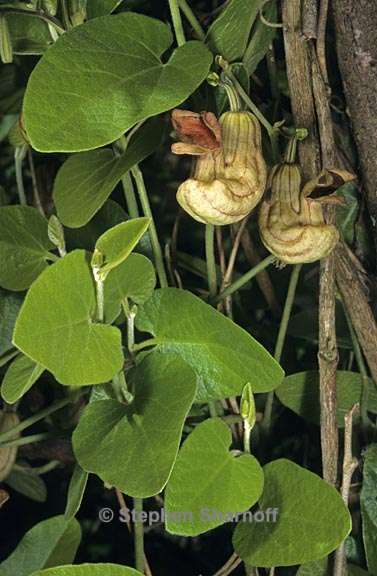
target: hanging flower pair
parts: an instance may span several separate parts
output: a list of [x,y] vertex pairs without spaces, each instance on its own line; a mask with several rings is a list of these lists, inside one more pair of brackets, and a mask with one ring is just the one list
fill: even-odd
[[181,141],[172,145],[172,153],[197,156],[192,176],[182,183],[177,192],[177,200],[184,210],[199,222],[220,225],[235,223],[247,216],[259,204],[266,190],[266,195],[261,204],[259,222],[261,238],[266,247],[282,262],[291,264],[312,262],[325,257],[332,251],[340,237],[335,225],[326,223],[322,205],[341,203],[341,199],[329,194],[319,197],[309,197],[315,192],[333,192],[343,184],[355,178],[352,174],[336,169],[322,171],[317,177],[301,187],[300,167],[289,160],[273,168],[267,182],[267,168],[262,154],[261,131],[257,118],[249,112],[226,112],[218,120],[212,112],[195,113],[183,110],[173,110],[172,123]]

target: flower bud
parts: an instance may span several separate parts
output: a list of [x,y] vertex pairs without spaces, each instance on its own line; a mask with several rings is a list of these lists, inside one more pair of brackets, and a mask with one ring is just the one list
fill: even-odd
[[268,193],[261,205],[259,216],[259,225],[261,238],[264,244],[281,262],[291,264],[310,263],[325,257],[329,255],[336,245],[339,239],[339,233],[335,225],[326,223],[323,210],[323,204],[336,204],[343,203],[341,199],[333,195],[329,195],[313,198],[308,198],[314,191],[327,190],[335,190],[346,182],[355,179],[353,175],[345,171],[336,170],[325,170],[316,178],[307,183],[302,190],[301,185],[301,173],[298,165],[285,163],[274,167],[269,178]]
[[[199,222],[220,225],[230,224],[239,221],[249,214],[262,197],[266,182],[266,167],[262,154],[260,125],[257,119],[249,112],[225,112],[218,122],[212,113],[197,114],[184,112],[190,115],[190,125],[184,121],[185,130],[176,130],[183,141],[172,146],[173,153],[197,155],[197,158],[192,177],[183,182],[177,191],[177,199],[182,208]],[[176,116],[183,111],[175,111],[173,123],[177,129]],[[197,119],[195,129],[193,127],[193,118]]]

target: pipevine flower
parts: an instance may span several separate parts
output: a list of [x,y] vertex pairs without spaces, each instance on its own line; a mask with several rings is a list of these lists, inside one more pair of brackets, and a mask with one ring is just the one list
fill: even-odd
[[323,170],[316,178],[311,180],[302,188],[300,168],[297,164],[285,162],[274,167],[269,177],[266,196],[261,205],[259,215],[259,226],[261,238],[265,246],[283,263],[292,264],[308,263],[316,261],[329,255],[339,240],[339,232],[334,224],[326,223],[323,208],[323,204],[343,204],[343,199],[332,194],[309,198],[312,193],[334,192],[343,184],[354,179],[353,175],[348,172],[337,169],[331,169]]
[[267,176],[266,167],[262,152],[260,124],[250,112],[226,112],[219,119],[211,112],[196,113],[183,110],[174,110],[172,114],[172,123],[181,141],[172,145],[172,152],[176,154],[186,154],[196,156],[195,163],[192,176],[182,183],[177,192],[177,200],[184,210],[199,222],[218,225],[230,224],[241,220],[251,212],[261,199],[265,188]]

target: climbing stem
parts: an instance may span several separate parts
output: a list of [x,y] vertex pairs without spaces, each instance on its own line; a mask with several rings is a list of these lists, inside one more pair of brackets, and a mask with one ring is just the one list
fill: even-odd
[[[297,286],[300,272],[303,265],[299,264],[294,266],[291,275],[286,299],[275,348],[274,357],[277,362],[280,362],[281,357],[286,337],[288,325],[294,301]],[[271,425],[274,396],[274,392],[273,391],[268,394],[265,407],[264,416],[262,423],[262,428],[264,431],[268,431]]]
[[178,46],[184,45],[186,41],[182,23],[178,0],[169,0],[169,6],[175,34]]
[[138,192],[144,215],[150,218],[151,222],[149,226],[149,233],[153,251],[157,273],[160,282],[160,286],[163,288],[168,286],[167,278],[164,264],[163,255],[159,241],[155,224],[150,206],[149,200],[144,181],[143,176],[138,166],[137,165],[133,167],[132,172]]
[[140,573],[144,574],[144,532],[142,520],[141,516],[143,511],[143,500],[140,498],[134,498],[134,515],[135,519],[134,526],[134,539],[135,561],[135,567]]
[[200,23],[196,17],[187,1],[188,0],[179,0],[179,6],[182,12],[190,24],[196,35],[198,39],[204,41],[205,39],[205,33]]
[[207,268],[207,273],[209,293],[210,299],[215,298],[217,291],[217,277],[214,246],[215,230],[215,226],[211,224],[206,224],[205,231],[205,248]]

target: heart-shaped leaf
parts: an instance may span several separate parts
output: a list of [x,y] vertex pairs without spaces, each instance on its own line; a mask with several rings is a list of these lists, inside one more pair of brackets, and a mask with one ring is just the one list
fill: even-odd
[[95,250],[93,258],[100,255],[102,263],[98,270],[100,275],[104,280],[108,273],[124,261],[130,254],[133,249],[146,231],[150,223],[150,218],[141,217],[133,219],[119,224],[108,230],[102,235],[98,239],[95,246]]
[[[308,421],[319,425],[320,421],[319,380],[319,371],[306,371],[287,376],[276,390],[276,394],[282,404],[289,408],[294,412]],[[337,371],[337,423],[340,428],[344,427],[344,418],[354,404],[360,401],[362,390],[362,376],[358,373],[346,371]],[[377,412],[377,394],[375,386],[372,380],[368,378],[368,410],[376,414]]]
[[199,377],[199,385],[196,401],[201,402],[240,394],[247,381],[251,383],[254,392],[266,392],[278,386],[283,376],[282,369],[266,350],[243,329],[194,295],[186,291],[173,288],[155,290],[151,299],[146,302],[136,317],[136,326],[142,331],[149,332],[155,336],[154,341],[159,350],[166,352],[177,352],[193,369]]
[[36,363],[28,357],[23,355],[19,355],[8,368],[3,380],[1,387],[1,396],[7,403],[12,404],[18,401],[33,385],[39,378],[44,371],[44,367]]
[[71,563],[74,559],[81,539],[81,531],[79,523],[74,518],[68,521],[62,516],[55,516],[41,522],[32,527],[24,536],[12,554],[4,561],[0,565],[0,572],[1,576],[28,576],[36,571],[47,567]]
[[123,366],[123,357],[120,331],[116,328],[95,323],[93,319],[96,309],[95,291],[93,281],[84,251],[76,250],[54,264],[42,273],[29,290],[18,317],[14,333],[14,344],[36,362],[49,369],[60,383],[70,385],[82,385],[103,383],[110,380]]
[[[237,457],[228,452],[232,439],[231,431],[225,423],[217,418],[207,420],[198,426],[190,435],[181,449],[166,489],[165,501],[166,513],[166,527],[169,532],[189,536],[195,536],[233,519],[237,514],[245,511],[257,501],[263,489],[263,473],[258,461],[248,453]],[[184,511],[189,511],[190,517],[183,515]]]
[[36,55],[41,54],[51,46],[53,42],[47,23],[40,18],[20,13],[16,14],[11,14],[7,15],[7,20],[11,37],[13,51],[15,54],[30,55]]
[[66,519],[70,519],[74,517],[77,513],[80,508],[81,504],[85,491],[89,474],[85,471],[76,463],[69,485],[66,507],[64,515]]
[[115,10],[118,5],[121,4],[122,0],[90,0],[87,4],[87,15],[88,19],[89,19],[109,14],[114,10]]
[[52,568],[34,573],[31,576],[143,576],[140,572],[128,567],[119,565],[98,563],[96,564],[83,564]]
[[265,482],[263,493],[259,503],[261,510],[277,509],[277,522],[243,522],[238,525],[234,533],[233,540],[235,550],[248,565],[263,567],[295,565],[319,559],[325,557],[338,547],[351,530],[351,520],[349,512],[337,490],[318,476],[288,460],[280,459],[267,464],[263,469]]
[[55,248],[48,238],[47,229],[48,225],[47,220],[34,208],[25,206],[16,205],[0,207],[0,286],[10,290],[26,290],[31,284],[48,265],[48,261],[56,258],[48,251]]
[[16,320],[23,300],[20,294],[13,293],[9,293],[1,289],[0,290],[0,356],[2,356],[13,348],[12,339],[13,332]]
[[[254,73],[260,61],[263,59],[272,43],[277,33],[277,28],[266,25],[259,17],[257,20],[253,29],[252,36],[243,57],[243,63],[247,71],[250,76]],[[266,6],[262,8],[265,18],[270,22],[277,22],[277,6],[275,2],[269,2]]]
[[141,304],[147,300],[151,295],[155,287],[156,281],[156,277],[154,267],[151,261],[147,258],[139,254],[131,254],[123,263],[109,273],[105,281],[104,291],[105,307],[105,320],[109,323],[113,322],[119,315],[121,311],[121,302],[128,298],[137,304]]
[[103,205],[106,200],[124,175],[135,164],[140,162],[155,150],[161,141],[161,137],[163,133],[161,121],[153,119],[139,129],[131,139],[127,149],[120,157],[116,157],[111,149],[94,150],[72,155],[61,167],[55,180],[53,196],[58,215],[64,225],[75,228],[85,225]]
[[133,13],[123,13],[118,15],[95,18],[65,34],[46,52],[30,76],[24,100],[24,120],[26,130],[34,148],[41,151],[80,151],[96,148],[114,141],[139,121],[176,107],[189,97],[207,76],[212,59],[210,53],[203,43],[196,41],[189,42],[174,51],[167,63],[163,64],[160,58],[172,43],[172,35],[167,25],[156,19]]
[[6,478],[6,484],[14,490],[36,502],[45,502],[47,498],[47,487],[42,477],[33,472],[31,466],[30,469],[25,466],[17,466],[17,464]]
[[95,473],[108,484],[114,485],[127,494],[136,497],[149,497],[161,491],[168,479],[177,454],[184,421],[194,398],[196,386],[196,377],[192,370],[175,355],[163,355],[158,353],[149,355],[132,371],[128,378],[132,385],[132,390],[135,395],[133,402],[127,406],[115,400],[100,400],[92,402],[87,406],[73,435],[73,446],[78,461],[83,469]]

